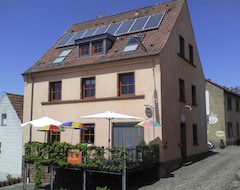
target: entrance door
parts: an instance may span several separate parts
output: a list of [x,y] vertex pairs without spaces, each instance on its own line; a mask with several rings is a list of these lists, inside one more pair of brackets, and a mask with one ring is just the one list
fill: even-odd
[[186,146],[187,148],[186,143],[186,125],[185,123],[181,123],[181,153],[182,159],[186,159],[187,157],[187,151]]

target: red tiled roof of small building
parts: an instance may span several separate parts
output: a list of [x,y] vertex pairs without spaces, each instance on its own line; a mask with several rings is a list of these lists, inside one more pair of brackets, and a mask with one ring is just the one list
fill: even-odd
[[21,122],[23,122],[23,95],[14,94],[8,93],[6,93],[6,94],[10,100],[12,105],[14,108]]

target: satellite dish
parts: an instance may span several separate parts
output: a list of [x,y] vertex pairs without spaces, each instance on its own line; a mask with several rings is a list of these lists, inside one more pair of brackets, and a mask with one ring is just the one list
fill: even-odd
[[97,18],[99,19],[104,17],[104,13],[102,11],[98,14]]

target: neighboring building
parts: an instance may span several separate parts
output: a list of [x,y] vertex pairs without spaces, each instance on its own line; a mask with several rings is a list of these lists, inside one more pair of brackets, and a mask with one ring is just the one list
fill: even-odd
[[240,95],[230,91],[230,90],[213,82],[209,80],[206,80],[206,109],[207,113],[206,114],[209,120],[208,125],[208,140],[213,143],[217,148],[222,138],[227,145],[239,144],[240,136]]
[[11,177],[17,178],[22,176],[22,130],[21,125],[23,117],[23,96],[15,94],[8,93],[4,93],[1,99],[0,104],[0,115],[1,119],[0,128],[0,181],[6,180],[7,175],[11,175]]
[[[160,150],[160,162],[181,161],[193,156],[207,152],[207,130],[205,104],[205,80],[198,53],[187,4],[185,0],[176,0],[110,16],[72,25],[40,59],[30,68],[23,73],[24,83],[24,122],[30,121],[31,115],[34,120],[45,115],[63,122],[68,121],[79,121],[88,127],[87,131],[74,130],[54,134],[54,139],[71,143],[90,142],[98,146],[108,146],[108,134],[110,134],[110,145],[123,144],[130,146],[135,146],[144,140],[147,143],[158,143]],[[145,118],[145,110],[146,106],[153,110],[152,119],[161,123],[162,127],[148,128],[135,128],[136,121],[125,121],[111,120],[111,129],[108,131],[108,121],[104,119],[83,119],[82,116],[109,111]],[[44,141],[44,133],[40,133],[33,126],[32,140]],[[28,142],[30,133],[30,127],[24,127],[24,142]]]

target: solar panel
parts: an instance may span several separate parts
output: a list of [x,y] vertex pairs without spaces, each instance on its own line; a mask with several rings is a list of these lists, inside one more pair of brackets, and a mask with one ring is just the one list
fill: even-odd
[[97,35],[104,34],[110,25],[105,25],[107,26],[103,26],[98,28],[97,29],[94,35]]
[[128,33],[128,32],[130,28],[134,22],[134,20],[130,20],[128,21],[122,23],[122,24],[116,32],[115,35],[118,35]]
[[94,29],[87,30],[87,31],[82,37],[82,38],[86,38],[92,36],[95,32],[97,29],[98,28],[92,28]]
[[164,13],[160,13],[162,14],[157,14],[150,17],[150,18],[147,22],[144,28],[144,30],[146,30],[156,28],[158,27],[163,17]]
[[108,33],[114,35],[114,34],[119,27],[122,23],[123,22],[121,22],[117,23],[111,24],[109,28],[107,29],[106,33]]
[[133,24],[129,31],[129,32],[133,32],[140,31],[142,30],[145,24],[149,18],[150,17],[144,17],[140,18],[136,19],[136,20]]
[[82,35],[83,35],[85,31],[80,31],[75,34],[77,35],[74,35],[72,39],[65,44],[67,45],[73,45],[74,44],[76,39],[80,39]]
[[115,23],[108,25],[91,29],[89,30],[85,30],[69,34],[68,34],[58,43],[56,47],[61,47],[75,44],[75,40],[76,40],[93,36],[108,33],[114,36],[118,36],[120,35],[127,34],[135,32],[143,31],[156,28],[159,27],[159,26],[164,15],[164,13],[160,13],[160,14],[153,15],[130,20],[122,22]]
[[67,45],[65,44],[77,33],[70,33],[72,34],[67,34],[57,45],[56,47],[59,47]]

